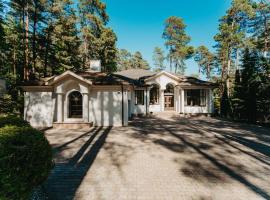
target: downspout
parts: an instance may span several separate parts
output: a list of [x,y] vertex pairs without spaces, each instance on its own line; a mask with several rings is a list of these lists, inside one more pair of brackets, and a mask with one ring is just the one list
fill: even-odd
[[124,126],[124,96],[123,91],[124,93],[123,85],[122,83],[121,87],[122,97],[122,126]]

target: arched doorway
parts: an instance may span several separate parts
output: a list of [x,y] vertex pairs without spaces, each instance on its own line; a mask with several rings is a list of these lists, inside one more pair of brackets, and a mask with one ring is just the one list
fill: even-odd
[[166,85],[166,90],[164,92],[164,110],[174,110],[174,87],[173,85],[169,83],[169,84]]
[[83,114],[82,107],[82,97],[81,93],[77,91],[75,91],[71,92],[68,96],[68,106],[69,104],[68,109],[69,107],[68,112],[68,117],[71,118],[82,118],[82,112]]

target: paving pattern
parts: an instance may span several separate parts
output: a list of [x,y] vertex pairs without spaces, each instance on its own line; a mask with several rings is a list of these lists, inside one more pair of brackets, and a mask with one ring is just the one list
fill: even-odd
[[74,199],[83,200],[100,199],[119,200],[123,199],[168,200],[172,199],[189,200],[249,200],[270,199],[270,130],[265,128],[251,125],[244,125],[206,117],[184,118],[172,113],[165,112],[152,117],[135,119],[128,127],[94,127],[89,130],[60,130],[52,129],[45,132],[54,150],[55,167],[45,185],[49,199],[62,200]]

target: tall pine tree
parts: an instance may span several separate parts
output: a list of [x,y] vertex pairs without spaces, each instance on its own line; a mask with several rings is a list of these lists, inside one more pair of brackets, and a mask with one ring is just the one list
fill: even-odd
[[185,32],[186,25],[184,24],[183,19],[178,17],[172,16],[167,19],[165,23],[165,27],[163,33],[163,37],[165,40],[165,46],[169,49],[168,60],[169,58],[170,67],[170,71],[174,67],[175,74],[176,73],[184,74],[185,70],[185,63],[184,61],[189,58],[193,55],[194,51],[193,47],[188,45],[191,39]]

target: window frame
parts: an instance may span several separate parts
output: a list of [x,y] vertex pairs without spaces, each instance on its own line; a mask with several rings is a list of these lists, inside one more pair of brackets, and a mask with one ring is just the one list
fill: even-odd
[[[158,90],[160,90],[158,85],[155,85],[150,89],[149,94],[149,104],[152,105],[159,105],[160,103],[160,91]],[[154,93],[156,96],[156,98],[153,98],[157,100],[153,103],[152,100],[152,98],[154,95],[153,96],[151,92],[155,89],[157,91]]]
[[[138,89],[136,90],[135,91],[135,105],[144,105],[145,103],[144,104],[145,98],[145,90],[142,90]],[[139,92],[141,96],[140,97],[142,98],[141,101],[138,101],[138,97],[139,99],[138,94]]]
[[[188,107],[206,107],[207,105],[207,96],[206,91],[208,90],[204,89],[186,89],[185,92],[185,100],[184,105]],[[199,104],[194,105],[188,104],[189,102],[189,98],[194,101],[194,100],[199,102]],[[197,96],[194,95],[195,91],[199,93],[199,95]],[[193,91],[193,95],[192,93]]]
[[[82,94],[78,91],[73,91],[68,94],[68,118],[71,119],[82,119],[83,117],[83,98]],[[79,104],[75,105],[76,104],[72,104],[72,101],[74,101],[70,98],[74,98],[71,96],[75,93],[79,94]],[[79,110],[80,114],[81,115],[76,116],[71,112],[78,112]],[[76,106],[80,108],[82,109],[74,110],[73,110]]]

